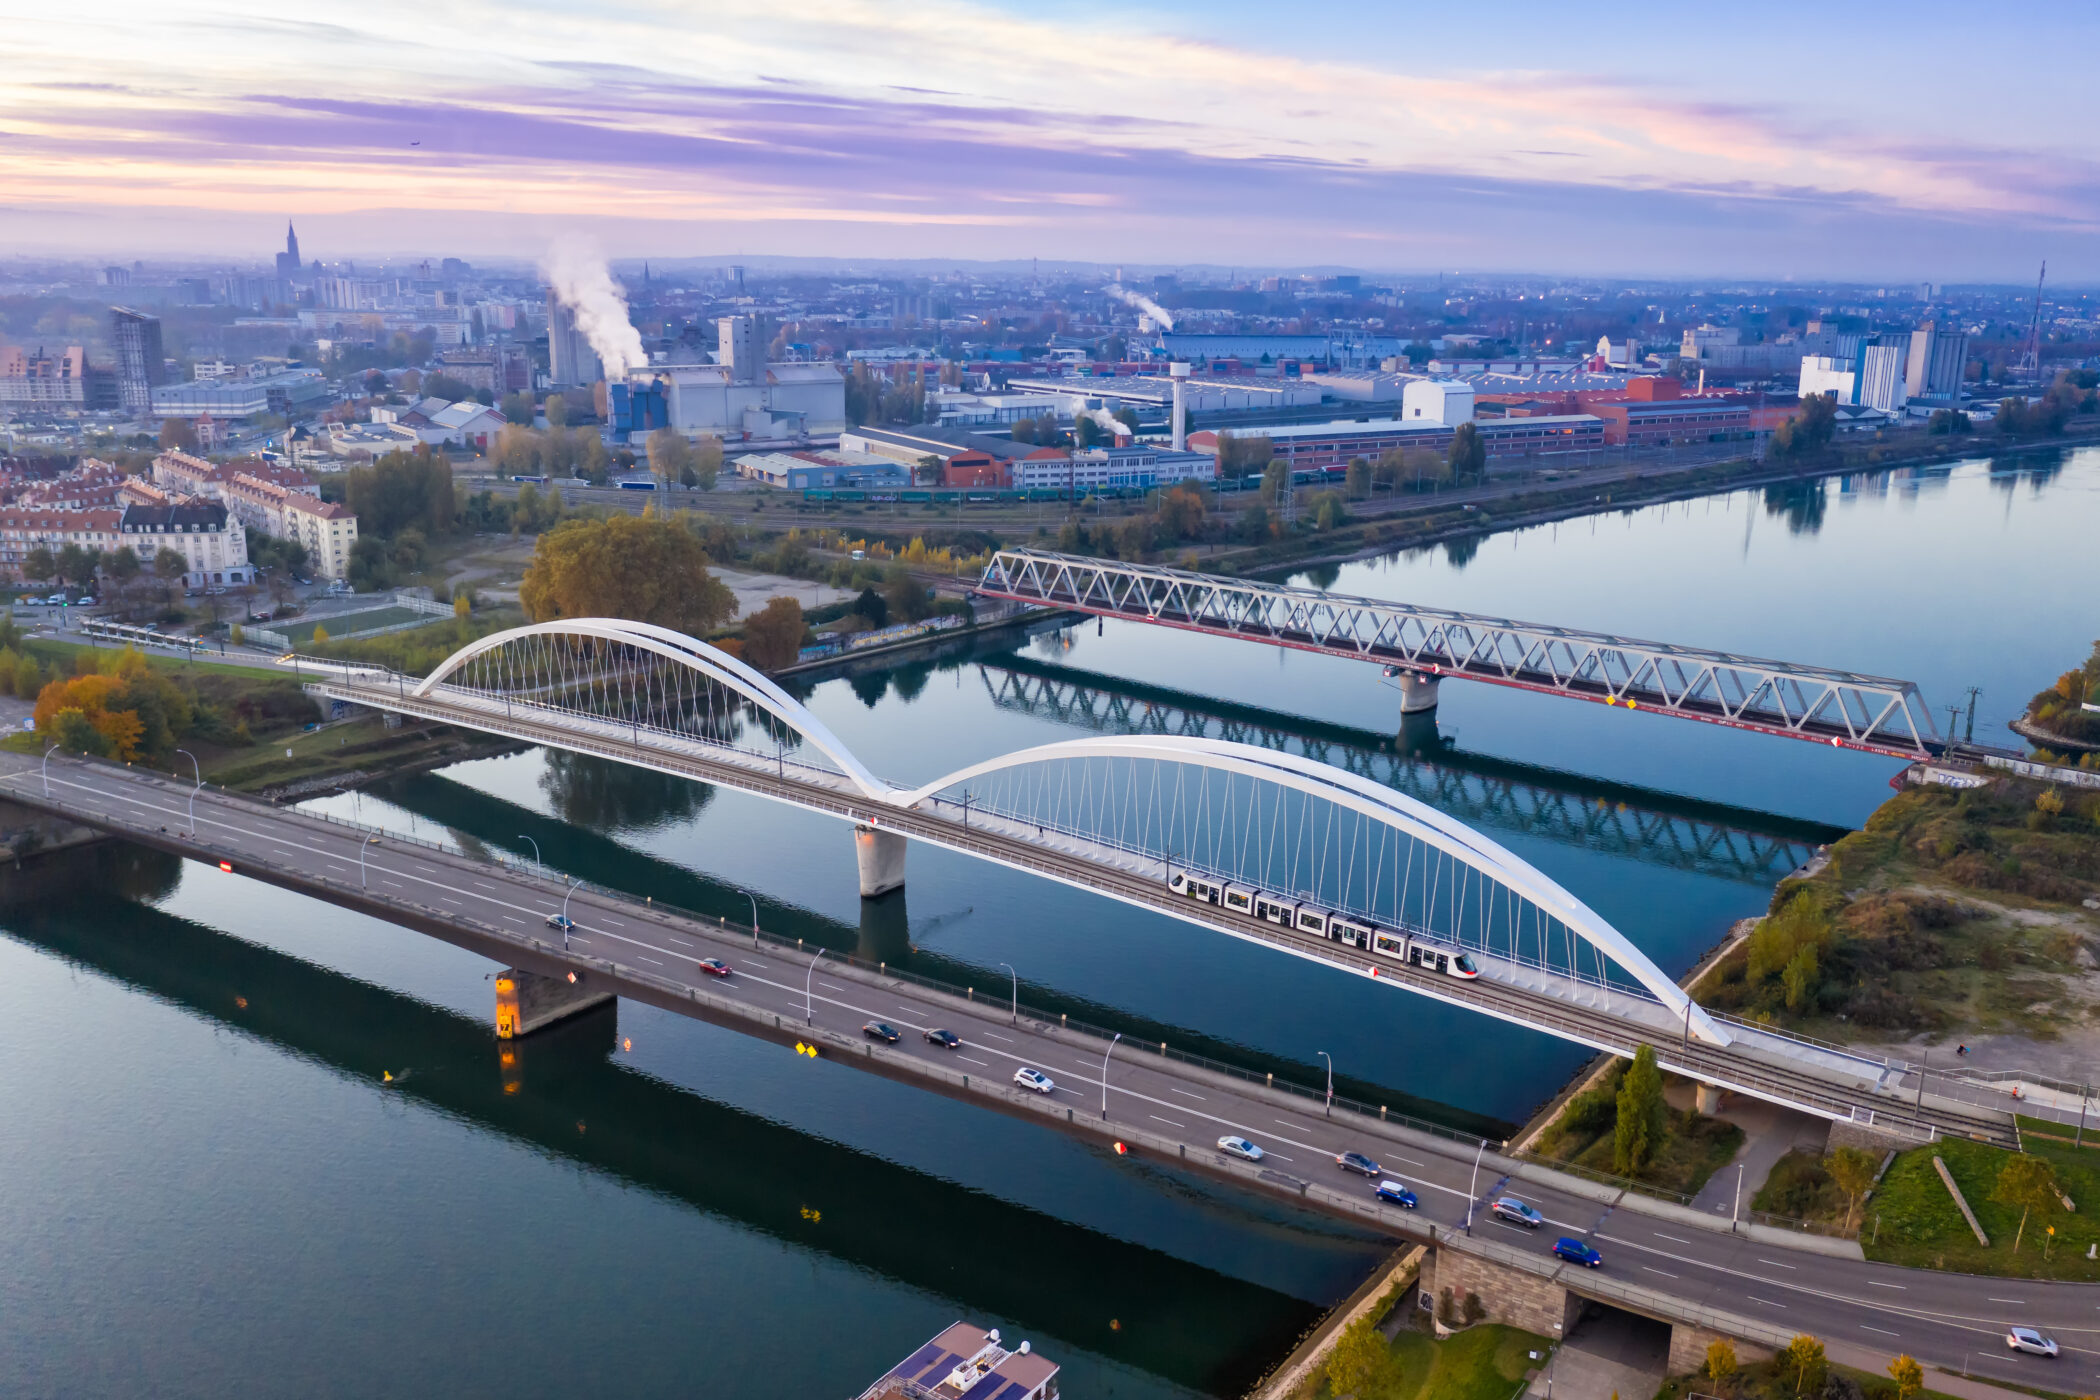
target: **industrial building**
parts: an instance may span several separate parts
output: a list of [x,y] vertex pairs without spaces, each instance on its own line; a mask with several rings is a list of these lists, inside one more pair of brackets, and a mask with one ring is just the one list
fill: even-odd
[[1961,328],[1926,322],[1911,333],[1905,372],[1905,392],[1909,399],[1959,399],[1965,374],[1967,335]]
[[690,436],[713,434],[726,442],[783,443],[839,432],[847,426],[844,377],[836,364],[811,362],[766,362],[762,327],[756,318],[737,316],[718,321],[718,364],[666,364],[628,372],[625,396],[607,395],[616,429],[628,432],[650,426],[668,426]]
[[150,411],[158,417],[211,418],[225,422],[267,413],[288,418],[299,417],[327,402],[331,395],[326,381],[317,370],[297,368],[251,377],[221,377],[153,388],[150,398]]
[[1216,479],[1215,453],[1166,449],[1140,444],[1121,445],[1077,451],[1060,458],[1026,458],[1007,463],[1008,485],[1021,489],[1069,489],[1078,495],[1099,488],[1148,489],[1189,481],[1208,483]]
[[[1164,419],[1174,397],[1174,377],[1166,374],[1052,379],[1015,379],[1007,386],[1014,392],[1056,398],[1064,404],[1067,417],[1091,409],[1113,410],[1126,407]],[[1191,377],[1186,380],[1186,411],[1191,414],[1261,411],[1317,406],[1324,400],[1322,385],[1297,378]]]
[[602,360],[578,324],[575,309],[567,305],[551,287],[546,296],[549,352],[549,380],[552,388],[593,386],[605,377]]
[[[1375,461],[1388,451],[1417,448],[1438,452],[1449,450],[1457,425],[1389,418],[1286,425],[1257,429],[1238,435],[1267,437],[1274,456],[1287,462],[1292,470],[1341,470],[1356,456]],[[1592,413],[1473,420],[1489,458],[1544,456],[1596,450],[1606,445],[1606,424]],[[1206,431],[1190,435],[1191,448],[1214,452],[1222,433]]]
[[895,488],[912,484],[911,468],[891,458],[858,451],[805,451],[752,453],[734,459],[733,466],[738,475],[781,489],[802,490],[840,487],[861,488]]

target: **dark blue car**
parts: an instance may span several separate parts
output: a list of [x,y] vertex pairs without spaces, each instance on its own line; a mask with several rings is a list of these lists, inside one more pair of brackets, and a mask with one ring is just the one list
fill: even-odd
[[1413,1209],[1417,1207],[1418,1201],[1414,1192],[1399,1181],[1391,1179],[1382,1179],[1374,1188],[1374,1194],[1379,1200],[1400,1206],[1405,1209]]
[[1600,1268],[1603,1261],[1600,1253],[1583,1241],[1572,1237],[1562,1237],[1556,1241],[1552,1252],[1561,1259],[1591,1268]]

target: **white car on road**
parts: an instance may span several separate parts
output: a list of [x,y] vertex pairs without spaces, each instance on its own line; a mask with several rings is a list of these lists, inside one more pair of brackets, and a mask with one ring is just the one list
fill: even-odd
[[1016,1070],[1013,1076],[1013,1083],[1021,1087],[1047,1096],[1054,1093],[1056,1086],[1053,1080],[1041,1071],[1026,1066]]
[[1264,1159],[1265,1153],[1260,1147],[1243,1137],[1232,1135],[1228,1135],[1216,1140],[1218,1150],[1251,1162],[1258,1162]]
[[2022,1326],[2013,1326],[2008,1330],[2007,1343],[2009,1349],[2051,1358],[2059,1357],[2058,1342],[2033,1328]]

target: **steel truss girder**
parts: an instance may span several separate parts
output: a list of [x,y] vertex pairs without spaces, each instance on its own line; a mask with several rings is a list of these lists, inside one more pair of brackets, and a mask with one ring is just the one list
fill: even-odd
[[1412,605],[1330,594],[1313,589],[1217,577],[1158,566],[1101,560],[1030,549],[997,551],[977,586],[982,594],[1381,663],[1438,677],[1458,677],[1910,759],[1930,757],[1943,748],[1929,709],[1915,683],[1881,676]]

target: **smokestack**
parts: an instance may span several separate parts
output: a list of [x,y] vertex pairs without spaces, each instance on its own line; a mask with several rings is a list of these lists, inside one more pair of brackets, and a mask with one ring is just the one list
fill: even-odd
[[1191,366],[1186,362],[1171,363],[1169,369],[1172,385],[1171,426],[1173,451],[1180,452],[1186,450],[1186,388]]

